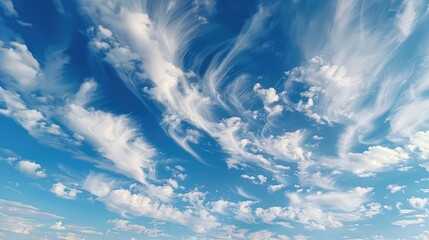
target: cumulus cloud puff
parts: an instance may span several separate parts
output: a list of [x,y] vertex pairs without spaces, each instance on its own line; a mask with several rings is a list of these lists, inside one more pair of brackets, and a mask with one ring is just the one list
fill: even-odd
[[25,160],[21,160],[23,161],[19,161],[16,165],[17,169],[21,172],[35,178],[45,178],[47,175],[44,169],[42,169],[41,165],[31,161]]

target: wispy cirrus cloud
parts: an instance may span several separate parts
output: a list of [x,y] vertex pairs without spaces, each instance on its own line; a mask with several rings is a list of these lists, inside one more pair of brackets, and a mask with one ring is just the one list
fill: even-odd
[[111,224],[115,230],[123,231],[128,232],[134,232],[140,234],[144,234],[150,237],[172,237],[167,234],[163,233],[162,234],[162,230],[151,228],[146,227],[143,225],[136,224],[132,224],[129,220],[121,219],[111,219],[113,220],[108,220],[107,223]]
[[418,218],[416,219],[411,219],[399,220],[392,223],[394,225],[399,226],[403,228],[408,226],[411,225],[421,224],[425,222],[426,221],[422,218]]
[[10,0],[4,0],[6,1],[2,1],[0,5],[6,13],[6,14],[14,17],[18,16],[18,14],[14,8],[13,2]]
[[9,233],[13,233],[23,235],[28,235],[38,228],[44,226],[51,221],[63,218],[51,213],[44,212],[33,206],[19,202],[0,199],[0,215],[2,216],[0,219],[0,228],[2,232]]
[[118,172],[145,184],[147,176],[154,174],[154,163],[152,158],[155,154],[154,149],[144,141],[138,133],[137,129],[133,127],[133,123],[125,116],[118,115],[98,110],[86,109],[78,105],[72,104],[68,106],[68,112],[66,116],[66,120],[70,128],[82,136],[93,145],[108,162],[103,165],[103,162],[98,163],[103,167]]
[[[103,235],[103,233],[96,230],[95,228],[91,227],[90,227],[75,225],[69,224],[71,225],[64,225],[62,221],[58,221],[48,228],[58,231],[57,234],[63,234],[59,232],[69,231],[73,231],[81,234],[88,235],[92,236]],[[70,234],[72,236],[76,236],[76,234],[74,233],[67,233]]]

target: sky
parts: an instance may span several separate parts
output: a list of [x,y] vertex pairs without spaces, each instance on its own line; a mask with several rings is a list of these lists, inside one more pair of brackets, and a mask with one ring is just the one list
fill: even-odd
[[307,1],[205,0],[183,1],[44,0],[38,1],[0,0],[0,239],[130,239],[277,239],[281,240],[328,239],[429,239],[429,2],[420,0],[364,1]]

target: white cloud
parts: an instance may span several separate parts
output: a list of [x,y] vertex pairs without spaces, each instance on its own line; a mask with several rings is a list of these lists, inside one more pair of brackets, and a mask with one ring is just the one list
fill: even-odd
[[84,189],[91,193],[92,194],[98,197],[102,197],[107,195],[113,188],[117,187],[117,183],[112,179],[111,179],[104,175],[100,174],[90,173],[86,178],[83,184]]
[[186,179],[187,175],[187,174],[175,171],[173,171],[173,177],[174,177],[178,180],[184,181]]
[[299,235],[295,235],[293,239],[296,240],[308,240],[310,237],[305,236],[301,234],[297,234]]
[[268,89],[262,88],[261,84],[259,83],[258,83],[253,87],[253,91],[254,91],[261,97],[264,102],[264,104],[269,105],[269,104],[277,102],[280,99],[279,96],[274,88],[270,88]]
[[[392,115],[389,119],[391,124],[391,135],[397,137],[397,138],[401,137],[405,138],[418,131],[422,129],[427,129],[429,126],[428,119],[426,118],[428,110],[425,106],[429,105],[429,100],[421,97],[414,97],[409,100],[409,102],[400,106]],[[425,155],[421,156],[425,158]]]
[[253,201],[247,201],[233,202],[222,200],[211,202],[207,204],[210,206],[210,211],[218,213],[224,215],[232,215],[235,219],[248,223],[253,223],[255,222],[255,218],[253,214],[253,211],[251,207],[253,205],[257,202]]
[[290,166],[276,165],[274,165],[274,168],[281,170],[286,171],[290,170]]
[[[155,163],[152,158],[154,157],[155,151],[143,138],[139,133],[139,129],[135,127],[135,125],[126,115],[116,115],[112,113],[96,110],[92,108],[86,109],[82,106],[77,104],[70,104],[67,108],[65,115],[67,126],[75,132],[82,136],[95,148],[96,148],[105,159],[109,160],[109,163],[104,163],[104,167],[107,167],[130,178],[134,179],[142,183],[146,183],[147,176],[153,177],[155,169]],[[86,91],[94,87],[95,83],[90,81],[83,84],[77,95],[81,102],[85,102],[88,97]]]
[[14,17],[17,17],[18,15],[18,14],[14,8],[12,0],[4,0],[0,2],[0,7],[2,7],[6,14],[7,15]]
[[256,216],[264,222],[271,223],[273,220],[278,219],[290,219],[292,220],[295,216],[296,218],[296,213],[294,213],[292,208],[282,207],[271,207],[267,209],[257,208],[256,207],[255,214]]
[[402,227],[406,227],[410,225],[420,224],[424,222],[425,220],[422,218],[418,218],[416,219],[402,220],[396,221],[391,224],[398,226]]
[[282,135],[278,136],[272,136],[272,135],[267,138],[260,140],[261,139],[256,139],[257,142],[255,144],[258,148],[280,160],[285,161],[294,161],[303,160],[306,158],[306,154],[302,147],[305,136],[304,131],[298,130],[294,132],[287,132]]
[[[397,105],[392,113],[389,117],[390,125],[391,125],[390,130],[391,139],[397,141],[410,138],[410,149],[413,150],[420,154],[420,158],[424,159],[426,157],[425,144],[425,140],[427,143],[427,138],[425,130],[429,129],[429,122],[427,116],[428,111],[425,107],[428,103],[426,93],[429,88],[427,84],[427,80],[429,73],[425,67],[429,64],[429,53],[426,48],[425,50],[421,50],[424,55],[424,59],[419,63],[422,68],[419,70],[419,74],[406,76],[406,78],[413,80],[413,84],[403,90],[402,99]],[[416,63],[411,63],[415,65]]]
[[3,44],[0,44],[0,70],[12,78],[20,87],[25,88],[23,89],[32,87],[35,83],[37,77],[40,73],[40,68],[39,64],[25,44],[14,42],[10,42],[9,47],[4,47]]
[[246,174],[242,174],[241,176],[242,178],[250,180],[253,184],[259,185],[263,184],[267,181],[267,177],[266,177],[263,175],[257,175],[256,177],[254,176],[250,176]]
[[56,183],[51,187],[50,191],[56,195],[57,196],[65,199],[69,199],[73,200],[76,198],[77,194],[81,192],[81,191],[78,190],[73,188],[70,188],[61,183]]
[[279,113],[283,110],[283,106],[281,105],[273,105],[274,103],[279,101],[279,96],[274,88],[265,89],[263,88],[262,87],[260,83],[258,83],[254,85],[253,90],[258,96],[262,98],[264,106],[265,111],[267,111],[270,115],[274,115]]
[[403,203],[401,202],[397,202],[395,206],[398,210],[402,208],[401,207],[403,206]]
[[180,165],[176,165],[175,168],[176,169],[182,172],[186,170],[185,169],[184,167]]
[[50,227],[50,228],[56,230],[64,230],[67,228],[63,225],[62,221],[58,221],[54,223],[55,224]]
[[416,211],[417,210],[409,209],[399,209],[399,213],[405,215],[406,214],[415,213]]
[[175,180],[170,178],[170,179],[167,180],[167,182],[173,189],[177,189],[179,186],[178,182]]
[[[92,194],[98,197],[99,201],[103,202],[108,210],[119,213],[123,216],[133,215],[134,216],[144,216],[156,219],[175,223],[191,227],[195,232],[204,232],[212,228],[219,226],[219,224],[214,216],[210,215],[208,211],[201,209],[193,211],[189,209],[184,211],[179,210],[173,206],[161,203],[155,199],[153,199],[143,193],[133,193],[126,189],[120,188],[113,189],[114,181],[106,178],[105,176],[101,176],[94,174],[92,174],[87,177],[84,184],[84,188]],[[100,183],[99,179],[103,179],[103,183]]]
[[17,162],[16,166],[19,171],[28,175],[32,177],[39,178],[43,178],[47,176],[45,171],[46,170],[42,169],[41,165],[30,161],[24,160]]
[[380,212],[381,205],[376,203],[365,204],[372,189],[373,188],[358,188],[345,192],[334,191],[323,193],[317,193],[305,195],[301,195],[297,193],[289,193],[290,207],[271,207],[266,209],[258,208],[255,211],[256,216],[264,222],[269,223],[275,220],[292,220],[304,224],[306,228],[324,230],[328,227],[337,228],[343,226],[342,221],[355,221],[363,217],[372,217]]
[[28,235],[32,233],[34,229],[38,228],[43,226],[54,219],[58,219],[62,218],[56,215],[40,211],[39,209],[33,206],[25,204],[19,202],[11,201],[0,199],[0,232],[4,233],[21,234]]
[[323,137],[316,135],[315,135],[311,138],[314,140],[319,141],[325,139]]
[[397,20],[396,24],[404,36],[404,37],[408,37],[412,31],[414,27],[416,18],[417,12],[416,12],[419,8],[420,7],[418,3],[420,1],[404,1],[402,5],[402,10],[401,12],[397,14]]
[[[264,157],[262,153],[251,152],[255,149],[255,137],[247,130],[247,124],[243,123],[241,117],[225,116],[224,120],[213,114],[215,107],[224,108],[228,111],[232,110],[225,104],[217,92],[218,79],[213,76],[228,68],[225,64],[235,56],[236,52],[250,47],[251,39],[258,36],[256,29],[263,29],[262,23],[270,14],[268,9],[261,7],[248,23],[234,46],[236,51],[231,51],[220,65],[214,64],[209,66],[206,74],[202,77],[200,82],[189,82],[189,77],[198,78],[198,76],[189,75],[183,69],[181,54],[186,41],[193,39],[199,34],[198,25],[195,21],[195,13],[182,9],[182,4],[168,5],[169,12],[180,11],[173,21],[166,21],[173,16],[165,13],[164,4],[149,10],[160,14],[148,14],[148,7],[144,4],[138,6],[117,4],[99,4],[95,1],[83,1],[83,8],[99,27],[90,29],[93,37],[93,42],[102,48],[95,48],[98,54],[103,54],[105,58],[116,70],[118,74],[128,87],[141,101],[145,97],[149,97],[159,103],[163,118],[161,124],[170,137],[197,159],[203,161],[193,149],[190,144],[199,144],[199,138],[204,136],[200,131],[215,139],[230,156],[226,160],[229,168],[245,167],[252,163],[273,172],[270,161]],[[266,90],[256,87],[260,93],[264,92],[269,103],[274,104],[276,99],[281,97],[276,93],[274,95],[272,89]],[[271,107],[273,111],[280,111],[283,107],[279,105]],[[121,54],[113,54],[120,49]],[[144,89],[145,95],[141,93],[140,89]],[[169,32],[160,29],[172,29]],[[209,92],[205,90],[208,86]]]
[[109,29],[102,27],[104,26],[99,25],[98,28],[98,34],[100,35],[99,38],[111,38],[113,34]]
[[[394,8],[393,14],[397,16],[392,18],[392,11],[380,11],[377,16],[382,22],[374,22],[374,13],[367,9],[375,9],[380,6],[374,2],[338,2],[325,13],[330,14],[334,11],[334,17],[331,22],[320,16],[309,22],[305,19],[296,20],[306,31],[296,34],[295,39],[307,61],[307,65],[295,68],[287,72],[290,81],[285,81],[286,91],[295,90],[297,85],[305,88],[305,92],[311,93],[310,88],[314,88],[313,96],[306,94],[301,99],[301,109],[306,115],[319,121],[338,123],[343,124],[345,130],[338,139],[338,150],[341,155],[351,151],[359,144],[373,145],[385,140],[382,136],[375,136],[380,125],[378,120],[384,119],[390,123],[390,138],[398,141],[428,126],[427,115],[428,110],[424,107],[428,104],[426,97],[421,93],[428,90],[424,83],[427,76],[421,78],[420,84],[411,84],[409,88],[403,83],[404,79],[417,82],[420,77],[413,74],[421,72],[425,73],[426,62],[408,61],[402,61],[408,57],[399,50],[407,43],[404,35],[410,36],[414,30],[423,27],[423,22],[418,19],[425,8],[421,7],[422,1],[404,1],[400,9],[397,4],[388,5]],[[413,49],[413,54],[419,54],[426,46],[427,38],[415,39],[425,47]],[[299,107],[295,100],[290,100],[291,106]],[[398,101],[391,100],[400,98],[404,100]]]
[[241,177],[241,178],[251,180],[252,182],[255,181],[255,177],[254,176],[250,176],[246,174],[242,174]]
[[85,238],[80,236],[75,233],[67,233],[57,232],[56,235],[57,238],[63,240],[85,240]]
[[361,208],[363,211],[363,215],[370,218],[376,215],[381,213],[382,212],[382,208],[381,204],[375,202],[371,202],[371,203],[365,205],[365,207],[361,207]]
[[277,222],[275,223],[281,226],[287,228],[291,228],[291,229],[295,228],[291,225],[292,224],[288,222],[284,222],[280,221],[281,222]]
[[55,7],[58,12],[58,13],[63,14],[64,14],[64,7],[62,3],[62,0],[54,0],[52,1]]
[[373,146],[368,148],[368,150],[361,153],[349,153],[341,159],[333,161],[328,162],[327,164],[333,167],[352,172],[357,175],[363,177],[369,176],[375,173],[385,171],[395,165],[403,162],[409,159],[408,155],[402,148],[398,147],[393,149],[385,147],[379,146]]
[[[163,114],[163,126],[171,137],[190,153],[196,155],[191,146],[201,143],[196,135],[205,137],[200,130],[218,141],[223,150],[229,154],[228,167],[249,167],[249,162],[271,169],[276,160],[295,161],[299,162],[309,157],[304,149],[305,139],[283,140],[284,134],[270,136],[272,132],[267,131],[259,135],[251,132],[251,123],[226,103],[219,88],[230,85],[225,80],[229,77],[228,73],[233,67],[235,62],[234,58],[242,51],[253,47],[253,39],[257,39],[261,31],[265,29],[264,21],[270,13],[269,9],[259,8],[257,14],[248,21],[229,52],[226,49],[222,57],[214,56],[214,64],[209,63],[206,75],[201,78],[197,70],[191,82],[183,69],[182,55],[186,55],[186,46],[194,36],[194,24],[188,24],[188,17],[179,17],[173,21],[171,15],[181,8],[173,4],[169,7],[169,11],[162,11],[155,7],[149,11],[146,5],[102,4],[98,2],[84,1],[82,6],[97,23],[98,29],[94,37],[98,42],[105,59],[116,69],[123,80],[136,94],[139,98],[145,97],[138,91],[144,87],[146,93],[158,103]],[[308,89],[301,93],[301,104],[296,102],[296,108],[321,122],[328,123],[342,123],[350,134],[343,138],[346,146],[339,149],[346,150],[358,140],[364,145],[374,139],[368,140],[373,120],[386,110],[382,99],[379,107],[372,105],[372,98],[367,98],[369,94],[382,97],[387,96],[377,92],[379,88],[386,90],[390,87],[379,86],[374,76],[379,80],[386,61],[390,61],[389,54],[397,49],[395,34],[385,34],[380,25],[370,25],[363,6],[359,3],[342,3],[334,4],[335,19],[329,24],[326,38],[321,34],[312,33],[310,38],[326,43],[322,49],[302,46],[304,57],[314,56],[314,52],[326,55],[326,60],[317,57],[309,61],[311,66],[305,68],[307,78],[300,81],[308,83]],[[387,170],[391,167],[408,159],[408,155],[400,148],[392,149],[379,146],[375,146],[362,153],[347,153],[351,151],[340,151],[339,165],[332,163],[330,167],[352,172],[360,176],[366,176]],[[305,180],[312,185],[324,185],[333,188],[333,179],[341,176],[325,176],[315,162],[312,169],[307,168],[299,173],[301,184],[305,185]],[[265,105],[274,104],[281,100],[276,88],[264,89],[256,84],[254,90],[262,97]],[[148,194],[160,201],[171,202],[174,198],[173,190],[177,184],[171,183],[167,186],[153,188],[163,194],[157,198],[155,193]],[[216,119],[218,114],[212,107],[215,101],[219,101],[219,108],[224,108],[238,117],[231,117],[226,114],[220,114],[225,120]],[[377,204],[364,206],[367,215],[372,215],[377,212]],[[307,226],[315,228],[325,227],[311,220]],[[139,66],[129,73],[127,67],[133,63]],[[245,175],[246,180],[257,181],[256,176]],[[392,27],[396,20],[391,17],[386,26]],[[366,145],[382,144],[378,140]],[[272,189],[284,186],[272,184]],[[304,44],[313,45],[308,41],[299,41]],[[367,102],[369,106],[367,110],[362,108]],[[210,97],[205,96],[207,87]],[[200,85],[204,80],[207,86]],[[289,177],[296,177],[293,172]],[[187,15],[187,11],[183,11],[183,15]],[[368,120],[364,115],[368,113]]]
[[196,212],[188,211],[181,211],[172,206],[160,204],[143,195],[130,193],[128,190],[122,189],[114,189],[106,196],[100,199],[106,204],[107,209],[118,212],[124,215],[127,213],[138,216],[146,216],[161,220],[177,223],[191,227],[195,232],[204,232],[211,228],[219,225],[214,217],[210,215],[204,210]]
[[239,202],[235,209],[233,210],[234,214],[234,217],[239,220],[242,221],[249,223],[250,223],[254,222],[254,218],[251,207],[251,206],[256,203],[252,201],[241,201],[243,202]]
[[391,193],[395,193],[402,190],[407,186],[403,185],[399,185],[391,184],[386,187]]
[[244,198],[258,201],[260,200],[259,198],[248,193],[242,188],[240,187],[236,187],[237,193],[239,195]]
[[220,55],[215,57],[208,67],[208,69],[203,78],[207,81],[206,84],[212,97],[218,101],[219,101],[222,106],[226,106],[220,97],[222,95],[219,91],[219,87],[227,78],[229,70],[230,72],[233,66],[241,60],[238,56],[245,51],[253,48],[256,41],[266,31],[268,27],[265,23],[268,18],[271,14],[270,9],[259,6],[256,12],[247,22],[242,29],[239,35],[231,42],[232,48],[227,53],[225,57]]
[[172,186],[168,185],[160,186],[148,185],[147,193],[148,195],[156,198],[163,202],[171,202],[173,197],[174,197],[174,190]]
[[246,239],[247,232],[249,232],[246,229],[240,228],[234,225],[228,225],[226,224],[222,226],[217,230],[213,231],[212,237],[214,238],[225,239]]
[[73,98],[75,104],[79,106],[84,106],[90,103],[93,97],[94,97],[94,93],[98,85],[94,79],[86,79],[81,85],[77,93],[75,94],[74,99]]
[[409,137],[411,138],[410,139],[410,143],[407,148],[418,153],[420,159],[429,159],[429,131],[420,131]]
[[160,230],[152,227],[148,228],[142,225],[136,224],[131,224],[130,221],[122,219],[111,219],[113,220],[109,220],[106,222],[112,225],[113,225],[115,230],[123,231],[128,232],[133,232],[135,233],[148,235],[150,237],[158,237],[163,235]]
[[184,194],[182,194],[178,195],[182,197],[182,201],[187,202],[188,202],[193,206],[202,207],[203,205],[203,203],[207,194],[202,192],[197,189],[193,189],[195,190],[188,192]]
[[[315,186],[328,190],[336,190],[337,188],[335,185],[335,181],[334,176],[331,175],[331,173],[327,174],[326,173],[322,173],[318,168],[318,163],[312,160],[306,160],[298,162],[298,174],[300,181],[301,184],[308,186]],[[310,152],[306,155],[310,156]],[[337,170],[338,172],[338,169],[333,170]]]
[[411,166],[404,166],[397,169],[402,172],[406,172],[414,167]]
[[37,137],[43,134],[49,134],[50,137],[63,134],[61,128],[56,124],[50,123],[39,110],[35,109],[31,109],[27,107],[19,95],[11,92],[0,87],[0,103],[2,103],[7,107],[3,109],[0,107],[0,114],[8,116],[12,118],[17,122],[33,136]]
[[279,184],[275,185],[270,185],[268,188],[269,191],[271,192],[275,192],[280,190],[286,187],[286,185],[284,184]]
[[259,231],[253,232],[248,235],[248,239],[251,240],[258,240],[262,239],[267,240],[273,240],[277,238],[274,238],[275,233],[267,230],[261,230]]
[[422,198],[412,197],[408,199],[407,199],[409,203],[413,208],[418,209],[424,209],[428,203],[428,199],[426,198]]
[[222,146],[225,151],[231,154],[227,161],[228,168],[236,167],[243,163],[248,163],[252,162],[260,166],[267,166],[270,164],[268,160],[260,154],[255,154],[248,151],[247,147],[251,142],[249,139],[241,137],[241,133],[246,132],[246,124],[242,122],[241,118],[235,117],[231,117],[233,118],[224,119],[221,123],[217,124],[216,129],[215,135],[217,139]]
[[0,148],[0,161],[5,161],[9,164],[11,164],[19,159],[20,157],[12,151],[8,149],[2,148]]
[[[127,7],[113,4],[109,5],[99,3],[92,1],[86,1],[83,8],[88,11],[89,15],[104,23],[104,29],[109,29],[113,36],[122,36],[110,41],[115,42],[114,46],[110,44],[105,52],[108,61],[114,65],[122,79],[141,100],[141,93],[139,89],[144,88],[146,93],[165,107],[163,124],[172,138],[187,151],[198,158],[196,154],[190,147],[186,129],[182,129],[182,120],[208,132],[210,125],[210,99],[202,95],[197,85],[188,83],[184,72],[174,61],[178,49],[197,26],[192,12],[180,12],[181,21],[177,20],[159,28],[157,20],[164,22],[166,19],[156,19],[161,16],[168,18],[171,16],[165,14],[165,9],[155,9],[162,15],[154,15],[155,21],[149,18],[144,5],[139,8]],[[143,79],[150,80],[152,87],[142,85]],[[134,74],[137,78],[128,79],[124,73]],[[159,29],[166,27],[173,30],[168,32]],[[182,22],[194,23],[183,27]],[[116,7],[121,9],[120,14],[116,14]],[[136,61],[143,64],[135,65]],[[124,60],[119,63],[117,59]]]
[[420,234],[419,235],[414,237],[415,239],[420,240],[429,240],[429,231],[427,230],[424,231]]
[[425,169],[425,170],[429,172],[429,163],[427,162],[425,163],[419,164],[419,166]]
[[[144,88],[145,93],[162,105],[163,119],[161,124],[169,135],[184,149],[196,158],[201,160],[196,152],[191,148],[190,143],[197,144],[198,142],[193,134],[195,129],[186,127],[185,122],[206,133],[217,140],[225,151],[232,155],[227,161],[228,167],[234,167],[245,161],[251,161],[263,165],[267,165],[268,161],[260,155],[249,153],[242,144],[247,140],[240,136],[243,126],[238,122],[242,120],[236,116],[222,120],[213,115],[214,99],[205,95],[204,87],[197,83],[189,83],[185,73],[181,68],[181,59],[176,56],[186,40],[194,39],[198,26],[195,22],[194,13],[182,10],[180,5],[169,6],[171,11],[180,11],[180,21],[176,19],[159,28],[159,24],[165,24],[165,19],[159,19],[160,15],[169,19],[170,15],[165,16],[165,9],[150,9],[160,13],[152,15],[150,19],[145,4],[135,8],[131,6],[98,4],[93,1],[85,1],[83,5],[88,14],[99,22],[103,22],[103,28],[112,32],[112,37],[107,38],[101,32],[93,39],[99,42],[103,41],[109,44],[102,52],[108,56],[112,50],[121,47],[127,49],[125,55],[133,59],[126,59],[126,64],[111,63],[115,67],[122,79],[140,100],[142,96],[139,89]],[[243,32],[242,40],[246,39],[257,33],[252,31],[263,26],[256,19],[262,20],[269,14],[265,9],[260,8],[249,26],[249,32]],[[207,84],[216,88],[212,77],[207,77]],[[209,66],[208,75],[213,74],[214,66]],[[148,80],[151,84],[150,88],[142,83]],[[244,47],[244,42],[236,41],[239,46]],[[159,31],[166,28],[173,30],[170,32]],[[127,78],[131,73],[136,78]],[[118,16],[116,9],[121,9]],[[210,91],[215,90],[210,86]]]
[[267,181],[267,177],[266,177],[263,175],[257,175],[258,180],[259,178],[259,183],[262,184],[263,184]]
[[373,188],[366,188],[358,187],[353,189],[346,192],[340,192],[336,191],[321,193],[310,194],[306,196],[302,197],[294,193],[289,194],[289,197],[292,203],[292,204],[300,206],[301,205],[328,206],[338,210],[347,211],[351,211],[355,210],[361,206],[368,198],[368,194],[372,192]]
[[[83,226],[75,225],[65,225],[61,222],[63,221],[57,221],[50,227],[48,228],[53,229],[58,231],[62,231],[64,230],[76,232],[87,235],[102,235],[104,234],[100,232],[95,229],[96,228]],[[74,233],[69,233],[62,235],[61,234],[58,236],[63,236],[66,238],[64,239],[75,238],[77,235]],[[68,234],[73,234],[69,236]]]
[[223,200],[222,199],[217,201],[216,201],[209,204],[211,207],[211,211],[224,215],[226,215],[229,207],[234,205],[235,204],[229,201]]
[[298,111],[302,111],[309,117],[314,119],[320,123],[329,123],[333,121],[339,122],[348,119],[352,116],[354,108],[361,94],[358,90],[364,85],[354,85],[360,81],[359,77],[350,76],[345,66],[339,66],[326,62],[322,57],[316,56],[310,60],[309,65],[305,67],[299,67],[291,70],[286,73],[290,80],[298,82],[304,82],[310,85],[307,91],[301,93],[302,99],[297,103],[295,107]]

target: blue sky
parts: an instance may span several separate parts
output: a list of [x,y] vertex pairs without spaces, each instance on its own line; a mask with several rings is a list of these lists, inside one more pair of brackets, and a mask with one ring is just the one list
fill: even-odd
[[0,8],[0,239],[373,239],[429,239],[429,30],[429,1],[224,1],[206,0],[184,1],[113,1],[91,0],[69,1],[56,0],[48,1],[1,0]]

